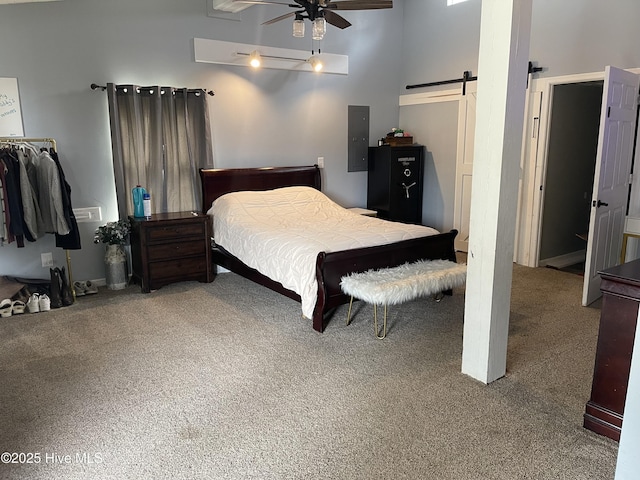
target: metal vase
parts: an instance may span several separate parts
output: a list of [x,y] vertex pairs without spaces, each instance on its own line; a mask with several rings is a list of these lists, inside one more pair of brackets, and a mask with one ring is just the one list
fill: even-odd
[[118,290],[126,288],[127,284],[127,271],[125,250],[123,245],[111,245],[106,245],[105,258],[105,275],[107,287],[112,290]]

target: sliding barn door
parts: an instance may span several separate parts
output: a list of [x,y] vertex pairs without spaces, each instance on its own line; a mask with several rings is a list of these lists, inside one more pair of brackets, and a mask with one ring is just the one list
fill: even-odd
[[455,248],[459,251],[468,252],[472,173],[473,165],[474,143],[476,114],[477,86],[476,82],[466,83],[466,95],[461,96],[459,103],[458,130],[456,165],[454,211],[454,227],[459,232],[455,240]]

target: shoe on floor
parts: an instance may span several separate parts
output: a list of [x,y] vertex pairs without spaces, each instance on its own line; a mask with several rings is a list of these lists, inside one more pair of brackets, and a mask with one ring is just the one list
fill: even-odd
[[78,297],[86,295],[86,287],[85,282],[77,281],[75,281],[73,285],[76,295],[76,297]]
[[12,306],[13,302],[9,299],[5,299],[0,302],[0,317],[4,318],[9,317],[12,315],[12,310],[13,310]]
[[50,311],[51,307],[51,305],[50,298],[45,294],[39,296],[39,309],[41,312]]
[[81,296],[98,293],[97,287],[90,280],[86,281],[74,281],[74,289],[76,293],[76,297]]
[[26,305],[23,301],[19,300],[14,300],[12,303],[12,311],[13,315],[19,314],[23,314],[25,311]]
[[85,283],[86,290],[86,294],[94,294],[98,293],[98,289],[96,285],[94,284],[89,280],[83,283]]
[[21,301],[25,303],[30,299],[31,293],[28,286],[24,285],[18,292],[14,294],[11,298],[12,301]]
[[39,297],[41,296],[37,293],[33,293],[30,297],[26,304],[27,308],[28,309],[30,313],[36,313],[40,312],[39,301]]

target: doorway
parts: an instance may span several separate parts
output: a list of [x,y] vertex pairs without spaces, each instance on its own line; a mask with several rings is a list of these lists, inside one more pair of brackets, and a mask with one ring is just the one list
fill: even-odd
[[590,217],[603,90],[603,81],[588,81],[554,85],[552,89],[546,172],[544,184],[544,201],[542,211],[540,238],[539,265],[568,270],[574,273],[583,274]]

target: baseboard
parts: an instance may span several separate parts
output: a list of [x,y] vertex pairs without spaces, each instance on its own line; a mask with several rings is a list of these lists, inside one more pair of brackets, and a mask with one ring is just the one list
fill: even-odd
[[539,266],[544,267],[549,266],[557,268],[562,268],[582,262],[586,261],[586,250],[580,250],[574,252],[550,258],[539,261]]

